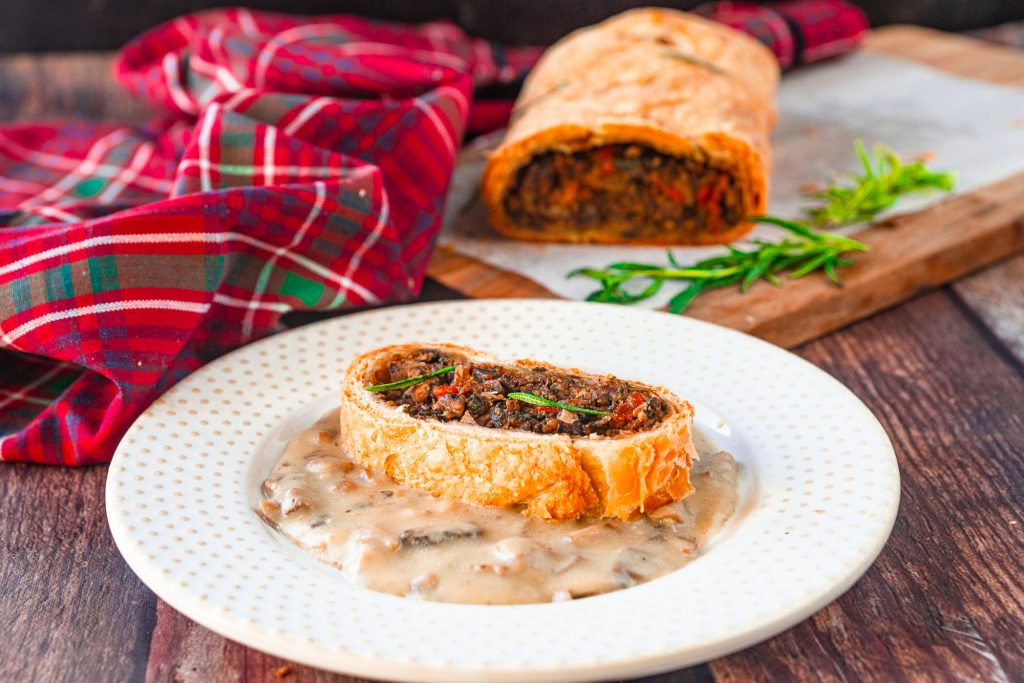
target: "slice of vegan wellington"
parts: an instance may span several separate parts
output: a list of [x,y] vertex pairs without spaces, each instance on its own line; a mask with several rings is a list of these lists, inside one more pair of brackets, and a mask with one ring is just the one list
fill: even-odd
[[340,441],[347,451],[365,466],[385,473],[398,482],[443,496],[481,505],[518,507],[528,514],[547,519],[574,519],[582,516],[630,518],[685,496],[692,490],[688,475],[694,459],[692,406],[663,387],[558,367],[536,360],[503,361],[483,352],[447,344],[404,344],[377,349],[355,358],[344,375],[340,408]]

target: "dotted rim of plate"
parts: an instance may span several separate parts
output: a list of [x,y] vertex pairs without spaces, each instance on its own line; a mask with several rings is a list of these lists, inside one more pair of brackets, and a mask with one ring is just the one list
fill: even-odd
[[[535,681],[633,676],[694,664],[756,643],[800,621],[844,592],[872,563],[891,531],[899,501],[899,476],[893,449],[882,427],[854,395],[827,374],[786,351],[726,328],[667,314],[595,304],[538,300],[502,300],[418,304],[360,313],[296,329],[236,350],[199,370],[164,394],[133,425],[116,451],[107,480],[107,515],[116,544],[139,577],[171,606],[222,635],[279,656],[331,670],[386,679]],[[335,571],[294,551],[252,513],[253,493],[281,444],[318,410],[330,407],[343,367],[357,352],[405,341],[447,341],[487,350],[507,358],[528,357],[665,385],[698,404],[697,422],[737,455],[745,473],[741,509],[700,559],[666,577],[619,592],[566,603],[517,606],[452,605],[403,599],[350,585]]]

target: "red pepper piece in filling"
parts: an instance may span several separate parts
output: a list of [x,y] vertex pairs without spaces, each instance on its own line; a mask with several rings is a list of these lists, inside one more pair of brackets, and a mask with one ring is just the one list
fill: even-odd
[[683,199],[683,193],[678,189],[669,185],[659,178],[652,175],[650,181],[658,191],[665,195],[672,201],[678,203],[682,203]]
[[445,395],[458,393],[459,389],[453,385],[439,385],[434,387],[432,392],[434,397],[438,398]]
[[721,212],[721,200],[730,180],[727,175],[722,174],[717,177],[713,184],[703,186],[699,189],[697,198],[699,203],[706,206],[709,214],[707,221],[707,225],[711,231],[716,231],[722,227]]
[[626,399],[615,407],[610,423],[613,428],[622,428],[632,419],[634,411],[640,406],[644,404],[645,400],[643,393],[636,391],[630,394]]
[[549,414],[557,412],[559,408],[552,406],[535,406],[536,412],[541,413],[547,413]]
[[604,176],[609,175],[616,171],[613,159],[614,154],[614,150],[608,147],[601,149],[594,155],[598,163],[597,167],[599,174]]

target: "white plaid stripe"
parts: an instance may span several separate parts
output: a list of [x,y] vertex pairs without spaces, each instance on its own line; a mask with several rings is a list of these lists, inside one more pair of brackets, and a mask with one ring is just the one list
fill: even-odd
[[266,310],[281,313],[287,312],[291,310],[291,306],[282,302],[262,302],[257,304],[251,300],[229,296],[218,293],[214,295],[213,300],[216,303],[237,308],[249,308],[254,306],[261,310]]
[[[204,241],[205,233],[155,233],[153,234],[138,234],[112,235],[89,238],[76,242],[49,249],[36,253],[0,267],[0,277],[51,259],[58,258],[80,251],[90,249],[95,246],[101,246],[119,244],[143,244],[186,243],[198,241]],[[26,242],[43,239],[48,236],[40,234],[32,238],[27,238]]]
[[[194,73],[203,75],[211,81],[196,98],[199,103],[206,103],[220,92],[234,92],[245,87],[229,69],[219,64],[208,62],[198,55],[194,55],[190,58],[189,65]],[[223,30],[219,27],[210,34],[209,42],[212,48],[221,50],[221,59],[225,62],[229,61],[222,48],[221,41],[223,37]]]
[[250,37],[258,36],[260,32],[252,14],[247,8],[239,8],[237,11],[237,15],[240,28],[242,29],[243,33]]
[[114,180],[97,198],[98,203],[106,205],[112,203],[121,193],[127,185],[131,184],[138,178],[153,154],[154,148],[150,143],[144,143],[136,149],[130,162]]
[[222,83],[228,91],[235,91],[243,88],[244,86],[235,76],[232,71],[223,65],[231,62],[228,54],[223,45],[224,32],[222,27],[218,26],[210,34],[210,39],[211,48],[219,53],[221,64],[215,65],[216,73],[216,80]]
[[263,173],[265,185],[273,185],[275,177],[274,166],[276,135],[277,128],[273,126],[268,126],[265,131],[263,147],[264,156]]
[[21,180],[10,178],[2,178],[5,191],[10,194],[17,193],[32,195],[36,194],[46,189],[49,185],[39,182]]
[[241,103],[247,99],[257,99],[264,94],[261,90],[253,88],[249,88],[240,90],[232,95],[231,98],[226,101],[223,106],[225,110],[234,112],[239,111]]
[[[352,170],[344,167],[320,166],[308,166],[278,165],[274,164],[273,169],[274,176],[280,175],[291,176],[313,176],[323,180],[340,179],[349,176]],[[205,167],[222,175],[251,176],[266,169],[266,165],[261,166],[238,164],[226,164],[207,160]],[[187,159],[181,163],[180,169],[184,170],[202,166],[201,162],[196,159]]]
[[257,56],[254,77],[256,87],[262,88],[266,82],[266,73],[277,50],[291,42],[317,36],[339,32],[338,27],[332,24],[309,24],[288,29],[275,35],[266,43]]
[[436,50],[442,50],[446,49],[446,33],[443,28],[443,25],[438,23],[432,23],[425,26],[423,30],[424,35],[432,47]]
[[21,401],[25,401],[49,406],[50,402],[30,396],[29,394],[36,389],[52,379],[63,370],[70,366],[64,362],[58,362],[55,366],[33,381],[22,387],[17,391],[4,390],[3,393],[7,394],[6,398],[0,399],[0,409],[17,402]]
[[[271,255],[281,248],[252,237],[238,233],[229,232],[220,234],[198,233],[165,233],[122,235],[113,235],[86,239],[72,244],[55,247],[0,267],[0,277],[30,265],[100,245],[129,244],[150,244],[200,242],[225,243],[236,241],[261,249]],[[338,274],[316,262],[296,253],[285,252],[283,256],[305,268],[330,281],[343,290],[350,290],[356,293],[368,304],[374,304],[379,302],[376,296],[354,281],[349,278]],[[44,236],[38,236],[34,239],[39,239]]]
[[[11,397],[18,402],[46,407],[52,404],[54,400],[32,396],[22,395],[18,392],[14,392],[9,390],[0,390],[0,397],[5,396]],[[4,405],[2,401],[0,401],[0,408]]]
[[[355,41],[336,45],[335,49],[341,54],[374,55],[394,56],[448,67],[462,71],[468,70],[468,63],[460,57],[442,52],[423,50],[413,50],[391,44],[366,41]],[[341,29],[333,24],[311,24],[285,30],[271,38],[258,55],[254,81],[258,87],[264,86],[266,81],[266,73],[276,51],[285,45],[309,38],[337,35],[342,36]]]
[[382,186],[375,184],[372,190],[379,200],[381,206],[377,223],[374,228],[355,251],[347,269],[343,275],[345,279],[351,280],[358,269],[362,258],[369,249],[376,243],[388,222],[390,210],[388,197]]
[[319,97],[307,103],[293,120],[284,128],[284,133],[288,135],[294,135],[301,127],[326,106],[335,102],[335,98],[325,97]]
[[[205,87],[196,95],[196,99],[201,105],[207,103],[211,100],[223,90],[216,78],[209,78]],[[201,81],[198,77],[193,79],[194,84],[193,87]],[[195,68],[195,74],[202,74],[201,70]]]
[[180,16],[173,20],[172,24],[182,37],[187,40],[190,39],[195,32],[194,28],[190,21],[194,21],[196,19],[186,16]]
[[447,96],[454,100],[458,106],[461,114],[464,119],[468,116],[470,105],[469,101],[462,91],[452,86],[441,86],[436,89],[436,93],[438,97]]
[[[40,166],[60,171],[72,171],[77,168],[80,162],[70,158],[46,153],[29,149],[22,146],[9,138],[0,129],[0,147],[11,156],[33,165]],[[169,192],[172,186],[172,180],[160,180],[143,177],[139,177],[135,184],[146,189],[165,194]],[[94,176],[108,178],[116,176],[123,168],[118,165],[101,163],[96,166]],[[3,182],[10,182],[7,178]]]
[[170,310],[198,313],[206,313],[210,307],[209,303],[186,302],[167,299],[153,299],[151,300],[134,300],[111,303],[90,305],[51,313],[41,316],[25,323],[9,331],[0,331],[0,337],[6,344],[11,345],[19,338],[39,327],[56,321],[98,313],[104,313],[122,310],[134,310],[147,309]]
[[219,104],[213,103],[204,112],[200,126],[198,138],[200,178],[201,188],[204,192],[212,189],[211,168],[211,161],[209,156],[213,123],[219,109]]
[[60,222],[77,222],[83,219],[75,214],[61,209],[55,206],[47,207],[34,207],[27,212],[47,218],[54,219]]
[[[363,301],[368,304],[376,304],[380,301],[373,293],[349,278],[342,276],[314,261],[295,253],[287,253],[286,255],[289,259],[322,277],[333,282],[340,288],[344,290],[350,290],[358,294]],[[272,253],[277,247],[248,236],[236,233],[228,233],[228,237]]]
[[[96,170],[104,156],[115,146],[128,137],[128,131],[124,129],[117,129],[96,141],[73,171],[37,195],[24,200],[20,203],[18,208],[25,209],[38,205],[49,204],[64,196],[72,188],[84,180],[96,177]],[[118,166],[118,174],[122,170]]]
[[308,228],[319,215],[326,200],[326,187],[321,181],[314,183],[316,194],[316,199],[302,225],[296,232],[289,244],[276,250],[264,264],[259,275],[253,291],[249,308],[243,320],[243,336],[247,338],[252,332],[256,309],[260,306],[260,299],[265,291],[271,273],[277,261],[281,256],[300,243]]
[[182,85],[180,71],[180,65],[174,53],[168,52],[163,59],[162,66],[169,95],[176,106],[184,112],[190,114],[196,114],[198,110],[197,104]]
[[496,69],[490,48],[482,41],[473,41],[472,50],[474,54],[476,71],[479,77],[485,77],[494,73]]
[[454,156],[457,150],[457,144],[452,135],[434,109],[420,98],[416,96],[413,101],[416,108],[423,112],[435,127],[450,153]]

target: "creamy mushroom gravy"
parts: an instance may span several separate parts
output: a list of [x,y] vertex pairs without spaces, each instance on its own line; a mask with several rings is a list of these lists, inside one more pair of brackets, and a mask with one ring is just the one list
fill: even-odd
[[698,430],[694,443],[701,458],[690,473],[696,491],[681,501],[664,506],[635,521],[591,520],[547,522],[510,509],[483,507],[442,498],[398,484],[382,473],[366,469],[347,456],[338,445],[338,410],[334,410],[292,440],[266,480],[257,513],[312,556],[341,570],[347,580],[375,591],[445,602],[492,604],[532,603],[573,599],[609,592],[648,581],[680,568],[698,556],[707,538],[735,512],[738,498],[738,468],[732,456],[720,450]]

